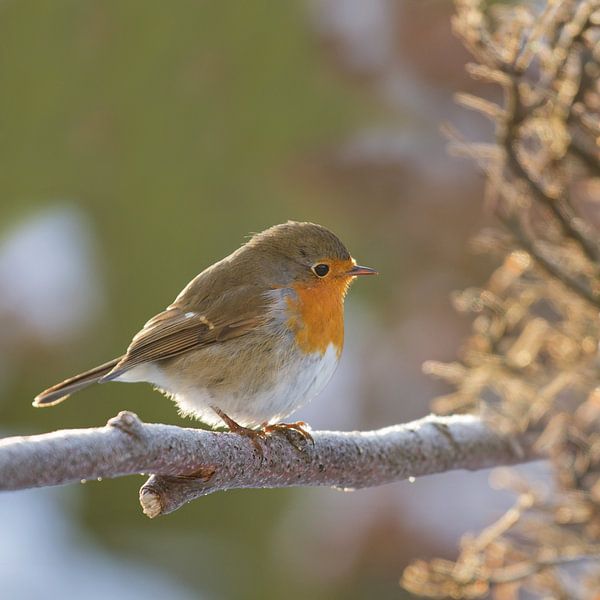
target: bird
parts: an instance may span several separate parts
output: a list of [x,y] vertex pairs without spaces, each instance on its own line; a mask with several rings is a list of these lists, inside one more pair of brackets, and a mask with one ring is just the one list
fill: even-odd
[[289,221],[255,234],[237,250],[204,270],[189,282],[169,306],[150,319],[134,337],[123,355],[52,386],[36,396],[32,405],[39,407],[56,405],[72,394],[95,383],[118,382],[147,382],[174,400],[182,416],[192,416],[211,427],[223,426],[252,439],[277,431],[285,433],[295,431],[308,439],[312,439],[305,422],[282,423],[285,418],[319,394],[331,378],[339,362],[344,342],[344,300],[350,284],[359,276],[378,274],[374,269],[358,265],[340,239],[328,229],[316,223]]

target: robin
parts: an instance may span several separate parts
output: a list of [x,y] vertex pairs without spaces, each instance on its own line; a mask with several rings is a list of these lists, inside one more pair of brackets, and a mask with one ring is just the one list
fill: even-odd
[[112,381],[127,382],[149,382],[176,402],[181,414],[195,417],[210,426],[227,425],[229,429],[247,436],[253,440],[270,432],[295,430],[310,440],[304,423],[283,423],[279,422],[318,394],[332,377],[342,352],[344,333],[343,304],[350,284],[357,276],[375,274],[376,270],[358,265],[339,238],[323,226],[311,223],[289,221],[256,234],[236,251],[206,269],[189,282],[169,307],[149,320],[135,336],[124,355],[59,383],[40,393],[32,404],[37,407],[55,405],[74,393],[92,384]]

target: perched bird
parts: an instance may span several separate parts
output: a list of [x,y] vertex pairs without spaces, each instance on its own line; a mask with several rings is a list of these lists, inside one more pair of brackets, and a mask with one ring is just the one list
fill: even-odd
[[270,431],[294,429],[310,438],[301,423],[284,424],[279,422],[319,393],[333,375],[342,351],[344,334],[343,304],[348,287],[356,276],[377,273],[373,269],[357,265],[344,245],[331,231],[317,224],[291,221],[258,233],[237,250],[200,273],[184,288],[171,305],[148,321],[132,341],[124,355],[59,383],[40,393],[32,404],[39,407],[57,404],[71,394],[96,382],[149,382],[173,399],[183,415],[191,415],[211,426],[222,424],[253,439]]

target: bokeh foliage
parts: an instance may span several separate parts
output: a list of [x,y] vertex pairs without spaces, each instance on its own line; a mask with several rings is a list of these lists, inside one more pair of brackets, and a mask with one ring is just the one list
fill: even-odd
[[[178,290],[201,269],[236,248],[249,233],[290,218],[315,220],[347,233],[360,230],[360,221],[341,210],[333,187],[316,188],[295,178],[293,164],[305,154],[344,134],[352,124],[374,111],[367,98],[352,92],[326,69],[307,25],[306,7],[300,2],[201,2],[33,0],[1,3],[0,10],[0,228],[6,230],[37,210],[72,203],[89,215],[97,237],[108,297],[105,313],[80,337],[61,347],[31,347],[27,361],[19,362],[0,408],[2,429],[33,433],[63,428],[98,425],[122,409],[132,409],[147,421],[182,423],[171,404],[146,386],[103,386],[53,411],[32,411],[30,400],[36,392],[54,381],[118,354],[145,320],[171,302]],[[112,551],[126,553],[164,569],[194,589],[211,590],[221,597],[281,597],[286,575],[273,567],[269,527],[289,498],[285,492],[266,495],[254,492],[219,495],[168,519],[150,524],[130,497],[141,481],[133,479],[84,485],[73,515]],[[286,597],[318,596],[308,580],[298,573],[297,586],[286,590]],[[359,254],[360,240],[346,239]]]

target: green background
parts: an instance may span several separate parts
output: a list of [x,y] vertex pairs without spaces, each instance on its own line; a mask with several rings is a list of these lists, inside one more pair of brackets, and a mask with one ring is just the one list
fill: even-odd
[[[248,234],[289,218],[319,222],[337,231],[360,262],[377,267],[383,275],[375,282],[353,288],[350,303],[367,312],[376,337],[401,322],[415,305],[451,314],[446,292],[468,280],[473,266],[464,259],[464,232],[471,230],[478,214],[453,201],[419,204],[415,174],[401,196],[390,167],[350,171],[335,166],[335,149],[358,128],[371,124],[401,126],[411,118],[376,98],[371,81],[345,74],[312,30],[307,5],[301,2],[109,1],[24,0],[0,4],[0,231],[5,233],[39,211],[58,205],[77,206],[92,223],[107,301],[101,315],[72,340],[55,345],[27,344],[11,360],[12,372],[0,408],[0,425],[5,432],[30,433],[99,425],[124,408],[138,413],[143,420],[183,424],[171,404],[147,386],[99,386],[52,410],[34,411],[29,399],[49,384],[121,353],[140,325],[170,302],[192,276],[242,243]],[[313,497],[313,490],[236,491],[208,496],[165,518],[151,521],[142,516],[136,498],[140,476],[69,488],[80,500],[71,506],[69,518],[114,556],[131,556],[214,598],[402,598],[397,582],[412,540],[405,532],[373,531],[365,542],[351,575],[328,583],[279,560],[271,530],[294,498]],[[443,273],[441,288],[417,292],[414,281],[433,265]],[[363,426],[386,426],[388,417],[366,412]],[[463,198],[462,192],[449,192],[441,187],[421,192]],[[448,30],[447,3],[439,3],[443,26]],[[426,414],[428,397],[410,415]],[[315,537],[302,553],[325,542]],[[309,521],[315,516],[308,507],[304,518]]]

